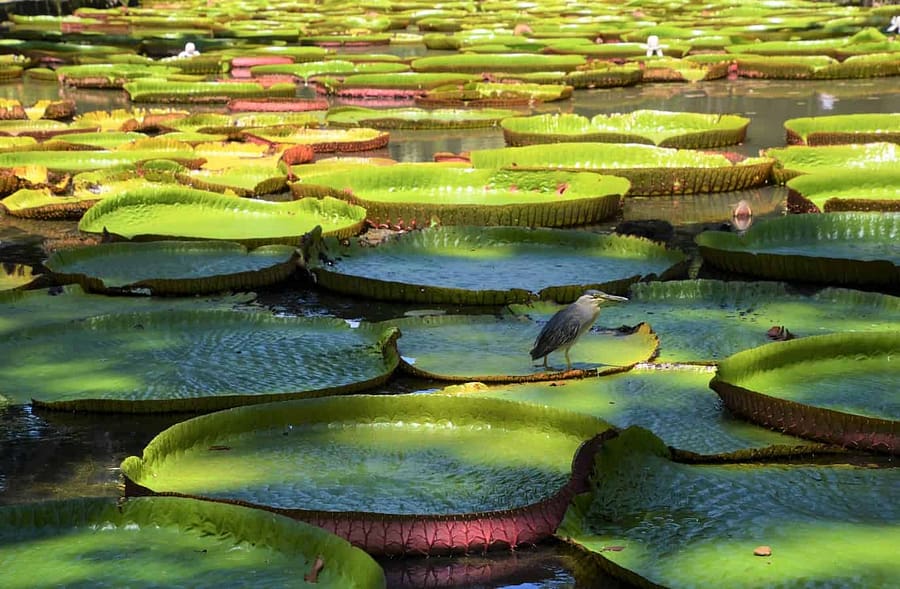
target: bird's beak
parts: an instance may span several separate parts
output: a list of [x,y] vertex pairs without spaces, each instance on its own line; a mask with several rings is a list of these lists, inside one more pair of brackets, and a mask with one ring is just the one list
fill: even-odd
[[629,300],[625,297],[613,295],[601,291],[595,290],[589,293],[595,300],[604,301],[625,302]]

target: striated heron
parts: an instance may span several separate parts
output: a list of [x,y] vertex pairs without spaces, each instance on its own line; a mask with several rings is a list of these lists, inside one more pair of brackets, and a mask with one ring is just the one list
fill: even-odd
[[608,294],[598,290],[588,290],[574,302],[558,312],[545,324],[535,341],[534,346],[530,353],[532,360],[543,357],[543,366],[548,367],[547,358],[549,354],[561,348],[564,350],[568,370],[572,368],[569,356],[569,350],[585,332],[589,330],[599,314],[600,305],[605,301],[627,301],[627,298]]

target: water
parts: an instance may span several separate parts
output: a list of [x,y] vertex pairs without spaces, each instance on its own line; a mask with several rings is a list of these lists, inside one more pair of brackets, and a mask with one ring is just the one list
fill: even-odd
[[[161,430],[190,416],[182,414],[144,416],[76,414],[32,409],[26,405],[0,406],[0,504],[85,496],[117,496],[118,465],[125,456],[139,453],[149,440]],[[894,79],[815,82],[726,80],[691,84],[655,84],[626,88],[577,91],[571,101],[543,105],[541,112],[574,112],[588,116],[644,108],[744,115],[752,119],[746,143],[728,149],[755,156],[762,149],[785,145],[783,121],[793,117],[857,113],[900,112],[900,84]],[[452,582],[465,587],[621,587],[628,586],[601,574],[592,560],[560,543],[489,556],[448,559],[403,559],[384,562],[391,587],[420,587]],[[703,228],[729,222],[733,205],[743,198],[751,203],[756,218],[783,214],[785,190],[774,186],[742,192],[628,199],[621,220],[664,219],[675,225],[674,243],[695,254],[692,237]],[[368,302],[321,292],[299,279],[260,293],[259,303],[281,314],[321,315],[374,321],[398,316],[415,307],[405,304]],[[458,152],[504,146],[500,129],[481,130],[392,132],[390,146],[368,155],[390,157],[403,161],[428,161],[439,151]],[[41,246],[45,239],[77,238],[75,222],[37,222],[0,216],[0,262],[38,265],[44,256]],[[26,105],[45,98],[73,97],[80,112],[130,108],[125,92],[61,89],[54,83],[21,81],[0,84],[0,97],[21,99]],[[381,392],[405,392],[438,388],[440,384],[401,378],[389,383]],[[694,264],[693,273],[702,277],[714,275]],[[446,307],[449,312],[466,312],[460,307]],[[612,223],[588,230],[610,230]]]

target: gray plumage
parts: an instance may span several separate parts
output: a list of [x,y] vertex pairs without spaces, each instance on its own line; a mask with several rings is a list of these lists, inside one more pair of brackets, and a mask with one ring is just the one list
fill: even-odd
[[549,354],[561,348],[564,352],[567,364],[567,369],[571,369],[571,362],[569,358],[569,350],[593,324],[599,314],[599,307],[603,301],[627,301],[626,298],[607,294],[597,290],[589,290],[574,302],[558,312],[545,324],[535,341],[533,348],[530,352],[532,361],[543,357],[543,366],[547,368],[547,358]]

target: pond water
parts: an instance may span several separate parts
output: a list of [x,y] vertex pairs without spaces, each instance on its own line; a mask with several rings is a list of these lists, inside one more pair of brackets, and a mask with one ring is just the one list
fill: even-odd
[[[127,415],[77,414],[33,409],[29,404],[0,406],[0,504],[82,496],[117,496],[120,460],[137,453],[161,430],[190,416],[181,414],[141,416]],[[895,79],[814,82],[726,80],[692,84],[648,84],[631,88],[576,91],[573,100],[541,106],[541,112],[573,112],[589,116],[644,108],[744,115],[752,119],[746,143],[730,149],[755,156],[761,149],[785,145],[784,120],[796,117],[835,114],[900,112],[900,83]],[[550,544],[536,548],[477,557],[390,560],[384,564],[392,587],[450,586],[481,587],[622,587],[626,585],[603,576],[588,557],[564,545]],[[675,225],[674,243],[694,255],[693,236],[704,228],[730,222],[732,207],[741,199],[749,202],[756,218],[783,214],[786,191],[778,186],[741,192],[672,197],[629,198],[620,220],[664,219]],[[259,293],[258,302],[278,313],[376,320],[397,317],[418,307],[411,305],[367,302],[318,291],[298,278],[282,286]],[[436,152],[458,152],[504,146],[500,129],[481,130],[392,132],[389,147],[366,155],[391,157],[401,161],[429,161]],[[75,222],[36,222],[0,216],[0,262],[39,265],[44,255],[41,245],[45,238],[74,237]],[[0,84],[0,97],[17,98],[27,105],[38,99],[71,96],[77,101],[79,112],[130,107],[123,91],[61,91],[55,83],[14,82]],[[378,392],[389,393],[429,390],[440,385],[404,377],[392,381]],[[691,276],[719,277],[694,263]],[[615,222],[586,230],[609,231]]]

